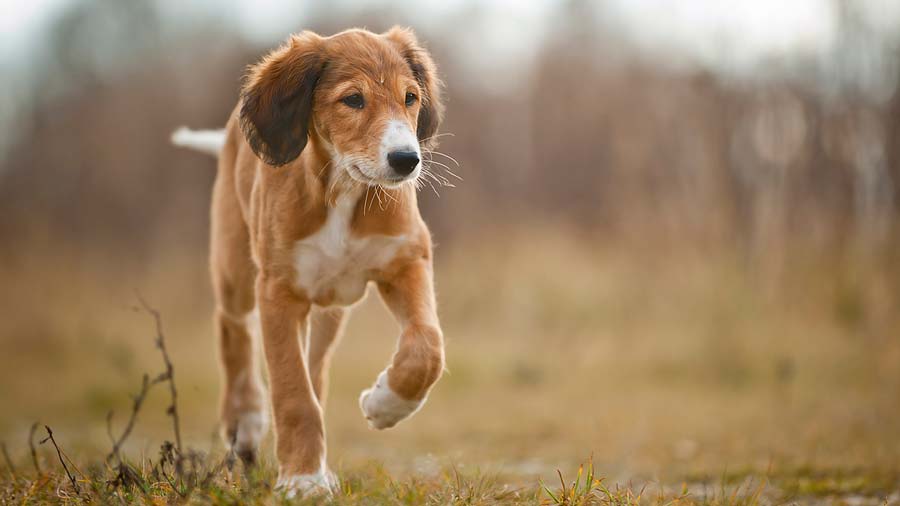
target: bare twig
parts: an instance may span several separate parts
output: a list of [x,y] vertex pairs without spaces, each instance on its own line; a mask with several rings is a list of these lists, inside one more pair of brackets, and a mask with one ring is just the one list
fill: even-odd
[[144,478],[131,466],[122,462],[120,462],[117,467],[117,473],[115,477],[107,482],[107,485],[114,488],[123,487],[138,487],[145,497],[149,497],[146,484]]
[[182,450],[179,417],[177,409],[177,391],[174,376],[174,368],[166,348],[160,312],[152,308],[138,292],[136,295],[143,309],[147,312],[154,318],[157,332],[156,345],[160,351],[165,365],[165,369],[164,373],[160,375],[159,380],[168,380],[171,399],[171,404],[167,410],[167,414],[172,417],[176,449],[180,454]]
[[163,380],[161,375],[151,381],[148,375],[144,374],[142,380],[142,385],[141,389],[137,395],[133,397],[132,412],[126,425],[118,439],[114,438],[112,432],[112,411],[107,416],[107,429],[109,436],[112,441],[112,450],[107,456],[107,462],[115,458],[121,462],[120,451],[122,446],[132,431],[138,414],[147,395],[152,387]]
[[113,410],[110,410],[107,415],[106,420],[107,430],[107,434],[114,449],[115,448],[117,439],[113,436],[112,421],[114,414]]
[[162,475],[164,479],[169,485],[172,490],[177,493],[180,497],[185,498],[186,494],[179,489],[177,485],[174,481],[167,473],[163,472]]
[[38,461],[36,449],[34,442],[34,436],[39,425],[38,422],[34,422],[30,428],[29,435],[29,444],[32,461],[36,471],[39,476],[43,474]]
[[66,464],[61,451],[53,436],[52,430],[49,426],[45,425],[48,436],[39,443],[44,444],[49,440],[53,445],[56,450],[60,462],[76,493],[80,495],[80,489],[74,477],[69,470]]
[[168,356],[163,337],[160,313],[148,305],[141,295],[137,293],[138,298],[144,310],[151,314],[156,322],[157,336],[155,340],[156,346],[161,350],[166,370],[151,380],[147,374],[143,376],[141,389],[137,395],[133,397],[132,411],[124,429],[117,439],[113,434],[112,422],[113,412],[109,412],[107,416],[107,432],[112,444],[111,452],[107,456],[107,462],[115,458],[121,463],[120,451],[122,446],[131,433],[140,410],[151,388],[155,385],[164,381],[169,381],[172,395],[172,403],[166,413],[173,417],[176,439],[180,448],[180,435],[178,415],[175,401],[177,397],[173,378],[174,370]]
[[[154,318],[156,330],[155,346],[160,350],[165,367],[164,371],[152,379],[148,375],[144,374],[140,391],[134,396],[131,413],[125,426],[118,438],[115,437],[113,427],[113,411],[107,414],[107,434],[113,447],[107,457],[107,462],[114,459],[118,461],[115,477],[107,483],[111,486],[116,487],[138,484],[144,489],[143,478],[130,466],[124,464],[121,455],[121,448],[132,432],[139,412],[149,392],[157,383],[168,382],[171,402],[166,411],[167,415],[172,417],[174,432],[176,443],[164,442],[160,461],[156,466],[152,466],[152,473],[158,480],[161,476],[180,497],[186,497],[186,493],[182,490],[185,480],[183,469],[185,456],[182,452],[180,422],[177,406],[177,391],[174,379],[174,368],[166,347],[160,313],[149,305],[139,292],[135,292],[141,307],[134,307],[135,311],[145,311]],[[171,478],[164,468],[167,461],[171,464],[175,474]]]
[[164,441],[160,449],[160,458],[156,466],[157,475],[162,477],[179,496],[186,497],[186,495],[178,486],[175,479],[169,476],[165,469],[166,462],[172,465],[175,474],[175,478],[179,478],[181,473],[181,456],[177,454],[174,445],[168,441]]
[[7,466],[14,481],[17,479],[17,473],[12,461],[8,453],[7,448],[5,442],[0,442],[0,450],[1,450]]
[[199,487],[202,489],[206,489],[215,477],[227,469],[229,471],[232,469],[236,460],[235,455],[233,450],[229,450],[218,464],[207,472],[206,476],[200,481]]

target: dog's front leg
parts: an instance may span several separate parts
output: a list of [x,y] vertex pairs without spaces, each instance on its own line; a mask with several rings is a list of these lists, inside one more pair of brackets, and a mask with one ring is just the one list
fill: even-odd
[[313,390],[301,348],[310,306],[309,302],[295,293],[287,281],[260,276],[257,282],[257,290],[265,354],[268,367],[271,397],[275,423],[276,453],[279,464],[278,487],[283,489],[291,496],[298,492],[320,493],[329,491],[333,484],[325,463],[326,456],[325,439],[322,412]]
[[403,267],[395,276],[379,283],[380,293],[403,329],[391,365],[379,375],[374,385],[361,394],[360,406],[371,427],[378,429],[390,428],[417,411],[424,403],[431,387],[441,375],[444,365],[443,338],[437,315],[432,278],[432,266],[428,259],[420,258]]

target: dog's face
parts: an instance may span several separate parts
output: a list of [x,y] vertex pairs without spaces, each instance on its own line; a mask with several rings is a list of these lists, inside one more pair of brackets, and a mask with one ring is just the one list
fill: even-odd
[[242,94],[241,125],[249,144],[260,159],[273,166],[283,165],[297,158],[303,150],[309,137],[314,137],[330,155],[335,170],[365,184],[395,186],[417,177],[421,171],[422,146],[428,146],[440,123],[443,110],[434,63],[409,30],[396,28],[379,35],[363,30],[350,30],[325,39],[308,31],[295,36],[252,68]]

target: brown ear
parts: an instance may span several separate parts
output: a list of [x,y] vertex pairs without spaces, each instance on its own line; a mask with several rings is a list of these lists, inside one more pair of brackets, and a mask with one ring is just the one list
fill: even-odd
[[419,113],[417,127],[417,136],[420,142],[428,148],[436,144],[434,136],[437,132],[443,118],[444,108],[441,95],[441,83],[438,77],[436,66],[430,55],[419,43],[413,31],[408,28],[396,26],[385,33],[386,38],[397,44],[402,55],[407,62],[422,91],[421,106]]
[[322,38],[311,32],[303,32],[297,35],[292,35],[286,43],[266,56],[263,60],[249,69],[241,95],[240,125],[247,141],[256,155],[267,164],[281,166],[297,158],[306,145],[315,87],[324,68],[324,60],[320,50]]

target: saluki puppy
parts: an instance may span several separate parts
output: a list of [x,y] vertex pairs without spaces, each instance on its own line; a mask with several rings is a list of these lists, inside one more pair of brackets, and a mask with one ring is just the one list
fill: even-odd
[[326,38],[307,31],[293,36],[249,69],[239,101],[223,131],[178,130],[173,136],[174,143],[214,154],[220,159],[212,197],[210,264],[216,300],[216,321],[224,386],[221,403],[223,437],[244,460],[252,461],[268,426],[269,411],[257,359],[253,328],[259,327],[267,369],[279,467],[278,486],[290,493],[327,491],[335,485],[327,466],[323,409],[329,358],[350,306],[362,298],[368,283],[373,281],[402,329],[392,361],[358,400],[371,428],[387,429],[419,410],[444,367],[443,338],[436,311],[430,234],[418,211],[415,184],[423,169],[423,152],[431,146],[444,113],[434,61],[409,29],[396,27],[380,35],[356,28]]

